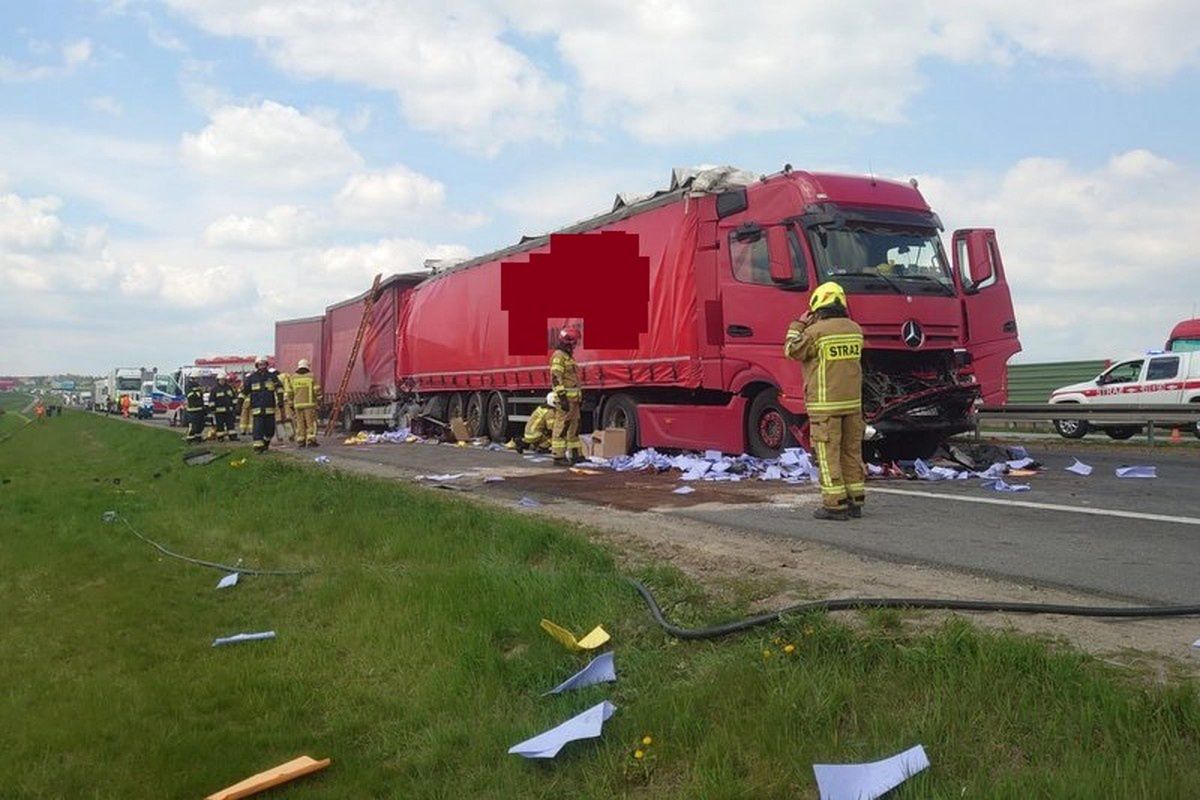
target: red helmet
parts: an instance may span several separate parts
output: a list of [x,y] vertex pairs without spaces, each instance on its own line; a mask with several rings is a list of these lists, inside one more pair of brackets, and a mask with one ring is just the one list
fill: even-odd
[[573,345],[577,344],[580,338],[578,330],[573,327],[566,327],[561,330],[559,338],[561,342]]

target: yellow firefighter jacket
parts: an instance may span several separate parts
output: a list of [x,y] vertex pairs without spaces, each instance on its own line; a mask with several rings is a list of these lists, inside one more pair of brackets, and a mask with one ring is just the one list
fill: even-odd
[[863,344],[862,330],[853,320],[843,317],[832,317],[806,322],[798,320],[791,323],[785,339],[784,352],[787,357],[801,362],[804,376],[806,408],[810,414],[840,415],[861,412],[862,378],[861,360]]
[[321,400],[321,388],[311,373],[298,373],[291,375],[286,387],[289,391],[289,399],[296,410],[311,408],[318,406]]
[[526,443],[532,444],[544,440],[548,442],[552,435],[555,410],[549,406],[543,405],[534,409],[524,428],[523,438]]
[[560,349],[556,349],[551,360],[551,369],[553,388],[556,392],[561,390],[566,397],[576,399],[581,398],[581,385],[576,362],[572,355]]

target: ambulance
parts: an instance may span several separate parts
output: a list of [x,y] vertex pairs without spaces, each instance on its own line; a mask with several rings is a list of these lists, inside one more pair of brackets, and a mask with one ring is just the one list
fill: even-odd
[[[1053,391],[1048,401],[1053,404],[1066,403],[1141,406],[1200,403],[1200,350],[1171,349],[1157,350],[1117,361],[1092,380],[1063,387]],[[1098,425],[1082,420],[1055,420],[1054,424],[1059,434],[1068,439],[1083,438],[1091,429],[1101,430],[1114,439],[1128,439],[1142,430],[1143,425]],[[1200,422],[1192,425],[1195,435],[1200,439]]]

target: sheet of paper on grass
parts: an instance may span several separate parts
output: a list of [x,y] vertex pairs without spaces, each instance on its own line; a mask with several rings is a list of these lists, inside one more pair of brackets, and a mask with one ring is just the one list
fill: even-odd
[[1093,470],[1093,467],[1082,462],[1077,458],[1073,458],[1073,463],[1065,468],[1065,470],[1082,476],[1090,476]]
[[596,649],[609,641],[610,636],[601,625],[598,625],[584,637],[578,639],[568,630],[547,619],[541,619],[540,627],[570,650],[575,651]]
[[533,498],[526,496],[522,496],[517,502],[517,506],[528,508],[541,507],[541,502]]
[[596,657],[585,667],[545,694],[558,694],[569,690],[578,689],[597,684],[616,680],[614,654],[610,651]]
[[1148,465],[1136,465],[1132,466],[1120,466],[1116,468],[1115,473],[1118,478],[1156,478],[1156,467]]
[[616,708],[610,701],[604,701],[551,729],[511,747],[507,752],[529,758],[554,758],[566,743],[581,739],[595,738],[601,735],[603,723],[611,717]]
[[329,758],[316,760],[308,756],[302,756],[271,769],[257,774],[226,788],[207,796],[206,800],[239,800],[325,768],[332,762]]
[[688,486],[682,486],[673,490],[673,494],[682,494],[680,495],[695,493],[695,488]]
[[239,574],[235,572],[234,573],[230,573],[221,578],[216,588],[221,589],[231,587],[237,584],[239,579]]
[[930,764],[922,745],[918,745],[893,757],[874,762],[859,764],[815,764],[813,767],[821,800],[875,800],[902,783],[910,777],[928,768]]
[[216,647],[229,644],[236,643],[269,639],[273,639],[276,635],[275,631],[271,630],[269,631],[237,634],[226,637],[219,637],[214,640],[212,646]]

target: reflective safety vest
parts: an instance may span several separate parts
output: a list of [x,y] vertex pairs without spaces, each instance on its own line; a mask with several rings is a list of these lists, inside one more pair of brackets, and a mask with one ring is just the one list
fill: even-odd
[[582,391],[577,364],[572,355],[561,349],[556,349],[551,360],[551,370],[553,389],[557,392],[561,390],[568,398],[579,399]]
[[311,373],[306,372],[290,375],[290,394],[292,405],[296,410],[311,408],[318,406],[321,399],[321,388]]
[[844,317],[818,318],[808,323],[797,321],[791,323],[785,339],[784,352],[787,357],[801,362],[804,376],[806,409],[811,414],[840,415],[862,412],[862,373],[861,360],[864,341],[861,328],[851,319]]
[[218,383],[210,394],[210,401],[216,413],[224,413],[233,409],[235,394],[233,388],[227,384]]
[[282,388],[281,384],[275,376],[265,370],[258,370],[246,377],[243,384],[242,395],[249,401],[252,415],[275,415],[278,403],[278,395]]
[[202,412],[204,409],[204,399],[203,390],[200,386],[195,386],[187,392],[186,399],[186,410],[190,412]]
[[527,443],[532,443],[544,438],[552,437],[552,428],[554,420],[554,409],[545,405],[535,408],[524,428],[523,437]]

